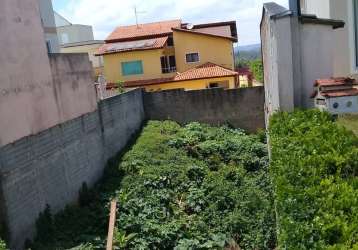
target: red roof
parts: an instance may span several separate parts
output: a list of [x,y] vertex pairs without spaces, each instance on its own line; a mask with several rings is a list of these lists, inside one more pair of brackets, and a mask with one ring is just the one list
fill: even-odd
[[151,85],[163,83],[176,82],[182,81],[193,80],[212,78],[224,77],[233,76],[237,76],[238,74],[237,72],[233,71],[209,62],[192,69],[190,69],[182,73],[178,73],[174,77],[168,78],[161,78],[145,80],[129,81],[125,82],[124,85],[126,87],[138,87],[147,85]]
[[168,20],[170,21],[165,21],[150,23],[136,25],[126,26],[121,26],[116,28],[110,35],[106,40],[106,42],[114,42],[137,39],[141,38],[150,37],[163,36],[172,33],[172,28],[177,28],[181,26],[181,20]]
[[334,86],[351,85],[355,82],[355,80],[351,78],[343,77],[337,77],[339,78],[321,79],[316,80],[314,87],[319,87],[324,86],[322,87]]
[[108,43],[101,46],[98,51],[98,55],[110,54],[114,53],[132,51],[142,50],[159,49],[164,47],[168,39],[168,36],[164,36],[166,37],[161,37],[157,38],[140,40],[132,41],[128,41],[112,43]]
[[358,96],[358,89],[352,88],[351,89],[341,90],[331,91],[321,92],[321,95],[327,97],[336,97],[353,96]]

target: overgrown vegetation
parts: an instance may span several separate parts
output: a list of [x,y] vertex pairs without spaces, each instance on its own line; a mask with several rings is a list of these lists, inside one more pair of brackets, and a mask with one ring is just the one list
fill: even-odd
[[115,236],[115,244],[118,249],[223,249],[228,246],[246,249],[274,249],[276,243],[272,188],[268,175],[268,162],[266,148],[262,136],[246,135],[241,131],[226,127],[218,128],[192,123],[183,128],[173,122],[158,122],[152,121],[146,126],[133,148],[122,157],[120,162],[115,160],[111,161],[106,171],[103,183],[93,191],[84,186],[81,191],[80,205],[68,207],[58,215],[52,216],[49,208],[41,216],[37,224],[39,233],[31,249],[67,249],[73,247],[77,249],[103,249],[107,230],[109,201],[114,198],[119,202]]
[[278,244],[280,249],[358,249],[358,139],[353,133],[336,124],[328,113],[323,113],[316,110],[296,111],[290,114],[286,113],[280,113],[273,116],[270,125],[270,141],[272,148],[272,158],[270,170],[275,188],[278,235]]
[[253,74],[254,78],[259,82],[263,83],[264,82],[264,78],[263,63],[261,59],[256,59],[258,60],[251,61],[250,64],[250,69]]
[[5,243],[0,237],[0,250],[7,250],[7,248]]
[[342,115],[338,117],[338,123],[339,123],[344,126],[348,129],[353,131],[357,137],[358,135],[358,115],[348,114],[346,115]]

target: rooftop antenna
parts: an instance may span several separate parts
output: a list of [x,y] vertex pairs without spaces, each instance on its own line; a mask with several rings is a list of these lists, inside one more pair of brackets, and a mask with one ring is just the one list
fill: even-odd
[[134,9],[136,21],[137,28],[139,28],[138,16],[139,14],[143,14],[146,12],[142,12],[138,11],[136,6],[134,6]]

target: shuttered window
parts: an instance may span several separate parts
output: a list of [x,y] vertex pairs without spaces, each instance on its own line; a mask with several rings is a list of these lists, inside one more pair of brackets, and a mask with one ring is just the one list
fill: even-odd
[[143,74],[143,66],[142,61],[132,61],[128,62],[122,62],[121,67],[122,65],[122,75],[125,76],[134,75]]

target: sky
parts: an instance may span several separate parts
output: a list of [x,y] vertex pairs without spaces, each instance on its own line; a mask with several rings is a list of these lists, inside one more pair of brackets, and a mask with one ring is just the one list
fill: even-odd
[[52,0],[54,8],[57,12],[73,23],[78,24],[84,24],[93,26],[95,39],[104,39],[118,26],[127,25],[131,25],[136,23],[134,7],[141,13],[138,15],[139,23],[143,23],[174,19],[182,19],[182,21],[195,24],[200,23],[236,20],[239,38],[239,45],[245,45],[256,44],[260,42],[259,28],[262,12],[262,7],[264,2],[275,2],[286,7],[288,6],[288,0]]

